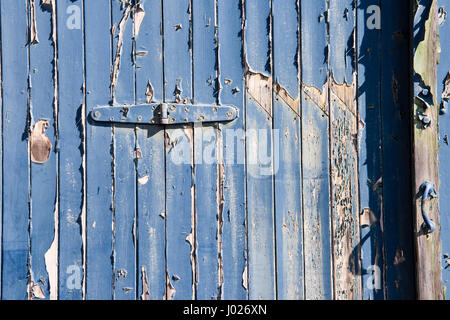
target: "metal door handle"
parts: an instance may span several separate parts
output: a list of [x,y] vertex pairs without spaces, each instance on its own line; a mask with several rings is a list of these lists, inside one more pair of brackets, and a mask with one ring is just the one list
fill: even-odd
[[424,223],[422,226],[423,229],[427,231],[427,233],[432,233],[435,229],[435,225],[433,221],[429,218],[426,203],[428,199],[431,199],[437,197],[437,195],[433,183],[427,181],[422,184],[420,188],[420,193],[422,194],[421,199],[421,210]]

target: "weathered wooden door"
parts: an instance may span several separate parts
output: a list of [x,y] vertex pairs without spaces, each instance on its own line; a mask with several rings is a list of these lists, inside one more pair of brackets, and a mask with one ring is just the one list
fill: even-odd
[[409,3],[405,1],[375,0],[5,0],[0,3],[1,26],[2,108],[2,204],[1,297],[5,299],[401,299],[415,297],[411,180],[410,81]]
[[449,32],[450,26],[447,16],[450,6],[450,2],[446,0],[440,0],[434,5],[433,12],[434,16],[430,14],[431,19],[429,23],[434,23],[436,27],[435,31],[439,33],[439,38],[434,39],[434,44],[430,40],[429,45],[442,50],[438,54],[438,61],[436,73],[436,83],[433,83],[435,90],[435,101],[436,109],[439,110],[439,123],[438,132],[439,154],[438,168],[439,180],[438,198],[439,204],[438,208],[440,215],[439,225],[441,241],[433,245],[437,246],[441,245],[440,252],[436,252],[433,263],[437,270],[435,277],[439,279],[441,269],[442,271],[442,296],[445,300],[450,298],[448,291],[450,276],[450,249],[450,215],[448,195],[450,191],[448,166],[449,156],[449,152],[448,139],[449,129],[448,101],[450,97],[449,87],[450,57],[450,53],[448,45],[450,38]]

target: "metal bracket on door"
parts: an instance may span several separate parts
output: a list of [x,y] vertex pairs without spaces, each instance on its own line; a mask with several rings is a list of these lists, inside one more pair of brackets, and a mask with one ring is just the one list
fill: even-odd
[[93,108],[90,115],[93,120],[99,122],[134,124],[155,124],[166,125],[192,123],[203,123],[231,121],[239,117],[239,113],[236,107],[228,105],[217,106],[213,105],[196,105],[182,104],[160,103],[152,103],[154,104],[132,105],[127,105],[119,107],[115,106],[101,106]]

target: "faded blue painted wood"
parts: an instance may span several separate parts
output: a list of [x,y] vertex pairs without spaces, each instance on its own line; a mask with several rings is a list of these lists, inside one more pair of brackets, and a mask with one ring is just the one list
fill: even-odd
[[277,275],[278,299],[298,300],[303,298],[303,239],[301,174],[301,121],[299,116],[300,104],[299,75],[300,57],[299,2],[295,0],[272,0],[273,28],[273,74],[275,83],[279,85],[275,87],[273,99],[274,155],[276,228],[277,256]]
[[382,225],[382,210],[383,202],[381,184],[382,175],[381,104],[381,98],[379,94],[381,87],[381,9],[379,0],[359,0],[357,8],[358,40],[357,44],[358,56],[358,113],[361,118],[358,129],[359,163],[359,190],[360,224],[361,268],[360,273],[362,278],[363,290],[362,299],[367,300],[382,300],[384,296],[383,280],[384,260]]
[[273,173],[274,167],[273,158],[272,113],[272,82],[271,75],[272,63],[270,55],[271,11],[271,1],[246,0],[245,5],[245,55],[247,72],[246,77],[246,129],[247,173],[248,247],[249,261],[248,278],[249,284],[249,299],[276,299],[274,229]]
[[[142,157],[137,159],[137,235],[138,255],[137,259],[138,277],[138,299],[147,299],[147,293],[149,299],[162,299],[166,291],[165,226],[164,214],[165,210],[165,173],[164,136],[164,126],[138,126],[136,130],[136,151],[140,150]],[[154,101],[163,101],[163,83],[162,36],[160,31],[162,20],[162,5],[160,0],[146,0],[141,2],[141,9],[146,12],[138,34],[135,34],[136,74],[136,103],[147,103],[148,85],[150,81]],[[147,291],[145,285],[149,286]]]
[[243,8],[240,0],[217,0],[218,15],[220,78],[220,85],[219,98],[221,104],[231,104],[237,107],[241,116],[233,122],[222,125],[222,134],[224,149],[224,171],[225,179],[223,189],[223,210],[222,253],[223,267],[222,299],[248,299],[246,219],[245,157],[244,106],[244,69],[242,53],[243,35],[241,28],[243,21]]
[[2,300],[27,299],[27,285],[29,237],[28,228],[29,210],[28,206],[29,194],[29,175],[28,136],[29,127],[28,118],[28,72],[27,1],[23,0],[14,2],[8,1],[0,2],[1,14],[2,61],[3,138],[3,150],[9,150],[3,153],[3,164],[5,169],[3,173],[3,201],[2,268]]
[[[329,190],[330,186],[329,173],[329,153],[328,130],[329,125],[327,95],[327,88],[323,87],[327,80],[327,48],[326,1],[309,0],[301,2],[301,60],[302,92],[302,147],[303,199],[304,249],[305,299],[333,299],[331,236],[330,205]],[[317,96],[323,96],[325,102],[321,102]],[[314,94],[314,89],[318,90],[318,94]]]
[[[88,117],[86,131],[86,176],[87,182],[86,225],[86,299],[113,299],[113,255],[112,238],[113,218],[112,205],[113,201],[112,186],[113,177],[111,156],[112,148],[111,126],[95,124]],[[106,1],[84,1],[85,31],[86,93],[86,107],[87,111],[98,105],[105,105],[110,99],[111,46],[111,24],[110,3]]]
[[329,1],[329,76],[330,130],[329,134],[330,144],[330,160],[332,225],[333,231],[332,235],[334,271],[334,290],[336,299],[360,299],[361,283],[357,274],[360,267],[358,191],[358,152],[356,143],[358,119],[356,99],[355,48],[356,33],[355,10],[355,1]]
[[[450,173],[448,165],[450,158],[450,151],[448,143],[448,136],[450,132],[449,127],[450,129],[449,113],[440,114],[439,123],[439,174],[440,178],[439,195],[439,203],[442,250],[442,285],[445,287],[444,292],[444,299],[450,299],[450,259],[450,233],[447,231],[450,230],[450,202],[448,196],[450,189]],[[440,23],[439,32],[439,36],[442,50],[437,68],[437,102],[440,103],[444,98],[448,99],[447,94],[443,95],[445,89],[449,87],[445,86],[445,81],[450,70],[450,56],[447,44],[450,43],[450,23],[448,17]],[[450,5],[450,1],[446,0],[438,0],[438,7],[442,7],[445,12],[449,13]]]
[[[52,146],[48,159],[43,163],[33,162],[33,143],[31,143],[31,151],[32,159],[30,173],[31,171],[31,217],[30,240],[30,267],[31,285],[33,298],[40,299],[50,299],[49,266],[46,261],[45,256],[51,245],[55,236],[55,215],[58,211],[57,194],[58,153],[57,148],[57,112],[54,108],[55,91],[54,66],[56,59],[54,49],[52,19],[52,5],[45,6],[35,3],[34,13],[30,11],[30,21],[39,27],[37,35],[40,42],[29,45],[30,55],[30,110],[32,122],[31,126],[32,134],[42,129],[42,123],[46,123],[49,128],[41,132],[37,132],[38,135],[44,134],[49,139]],[[57,290],[56,286],[53,290]]]
[[[59,282],[58,297],[62,300],[79,300],[83,298],[84,256],[83,232],[84,188],[84,168],[83,159],[85,152],[83,143],[84,139],[84,74],[83,1],[64,0],[57,3],[57,15],[59,23],[57,32],[58,46],[58,100],[59,104],[58,115],[59,172]],[[68,18],[70,23],[70,29],[67,24]]]
[[387,299],[414,299],[414,255],[412,238],[411,234],[413,222],[412,209],[412,201],[405,201],[400,199],[410,199],[411,181],[410,169],[411,165],[410,105],[409,66],[409,40],[409,16],[404,13],[409,11],[409,2],[394,2],[387,0],[381,0],[381,6],[383,11],[381,24],[382,28],[381,43],[383,49],[381,58],[383,62],[382,67],[381,89],[383,134],[382,133],[383,149],[383,177],[382,181],[383,193],[383,210],[385,245],[386,277]]
[[[135,137],[134,126],[118,125],[113,125],[114,154],[112,159],[114,167],[113,214],[113,237],[114,299],[121,300],[136,299],[136,225],[136,202]],[[131,16],[133,8],[131,4],[125,4],[112,0],[111,5],[111,14],[113,27],[112,38],[113,66],[111,83],[114,84],[114,76],[116,76],[116,83],[111,88],[112,99],[113,105],[123,105],[135,103],[135,74],[133,54],[133,22]]]
[[[221,276],[222,260],[221,256],[222,226],[222,212],[219,212],[219,192],[222,192],[221,180],[219,162],[219,157],[222,152],[221,139],[218,135],[217,129],[212,125],[205,126],[194,124],[195,195],[196,213],[196,232],[198,272],[196,293],[199,300],[218,299],[221,295]],[[192,0],[192,37],[193,71],[193,100],[195,104],[205,104],[214,105],[217,101],[217,87],[218,63],[216,55],[216,45],[215,41],[216,35],[216,2],[212,1]]]
[[[166,128],[165,146],[166,150],[166,246],[167,260],[167,286],[166,299],[191,299],[195,297],[197,263],[196,258],[195,217],[195,206],[194,201],[195,181],[193,157],[193,131],[192,127],[179,126]],[[164,101],[171,102],[178,100],[192,99],[192,66],[190,42],[191,38],[190,28],[191,10],[189,1],[177,1],[171,0],[163,2],[164,64]]]
[[[376,0],[342,1],[251,0],[179,1],[142,0],[138,2],[62,0],[57,3],[58,74],[54,75],[51,11],[41,9],[40,2],[35,0],[39,44],[27,45],[31,14],[30,0],[1,5],[2,59],[3,145],[2,284],[2,299],[27,299],[28,261],[32,278],[47,299],[50,295],[49,266],[44,260],[55,234],[54,214],[59,215],[58,269],[58,298],[63,299],[251,299],[414,298],[413,250],[409,160],[409,58],[407,5]],[[92,122],[87,113],[95,106],[157,103],[161,101],[194,104],[235,105],[241,117],[229,123],[187,126],[130,125]],[[50,158],[42,164],[31,163],[27,140],[34,124],[45,117],[51,124],[45,133],[53,145]],[[383,5],[383,31],[367,29],[369,5]],[[380,267],[385,280],[380,291],[368,286],[373,263]],[[84,18],[78,28],[68,28],[72,12],[67,7],[78,6]],[[55,119],[53,100],[55,75],[58,81],[58,113]],[[441,58],[440,81],[446,77],[445,56]],[[115,65],[119,39],[123,40],[119,63]],[[441,159],[445,160],[445,140],[441,136]],[[377,222],[372,223],[365,209],[372,210]],[[372,226],[359,229],[358,218]],[[445,134],[445,116],[441,117],[441,134]],[[137,26],[141,10],[146,10],[141,25]],[[28,298],[40,296],[37,286]],[[29,105],[34,122],[27,123]],[[353,44],[357,46],[358,60],[354,60]],[[354,143],[359,128],[359,150]],[[126,11],[128,21],[120,25]],[[446,209],[441,195],[441,212]],[[358,74],[353,78],[356,63]]]

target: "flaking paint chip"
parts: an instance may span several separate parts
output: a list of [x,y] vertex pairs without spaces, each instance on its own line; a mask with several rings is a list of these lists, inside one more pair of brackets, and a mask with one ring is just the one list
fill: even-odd
[[137,37],[139,34],[140,29],[141,25],[146,13],[144,9],[140,3],[138,4],[136,4],[134,13],[133,17],[134,23],[134,37]]
[[48,160],[52,146],[51,142],[45,134],[45,130],[50,126],[47,120],[39,120],[34,126],[33,130],[31,133],[30,141],[31,161],[35,163],[44,163]]
[[46,297],[43,292],[40,286],[37,284],[32,283],[32,291],[33,297],[40,299],[45,299]]
[[146,175],[138,179],[139,184],[144,185],[148,183],[150,175],[149,177],[149,174]]

